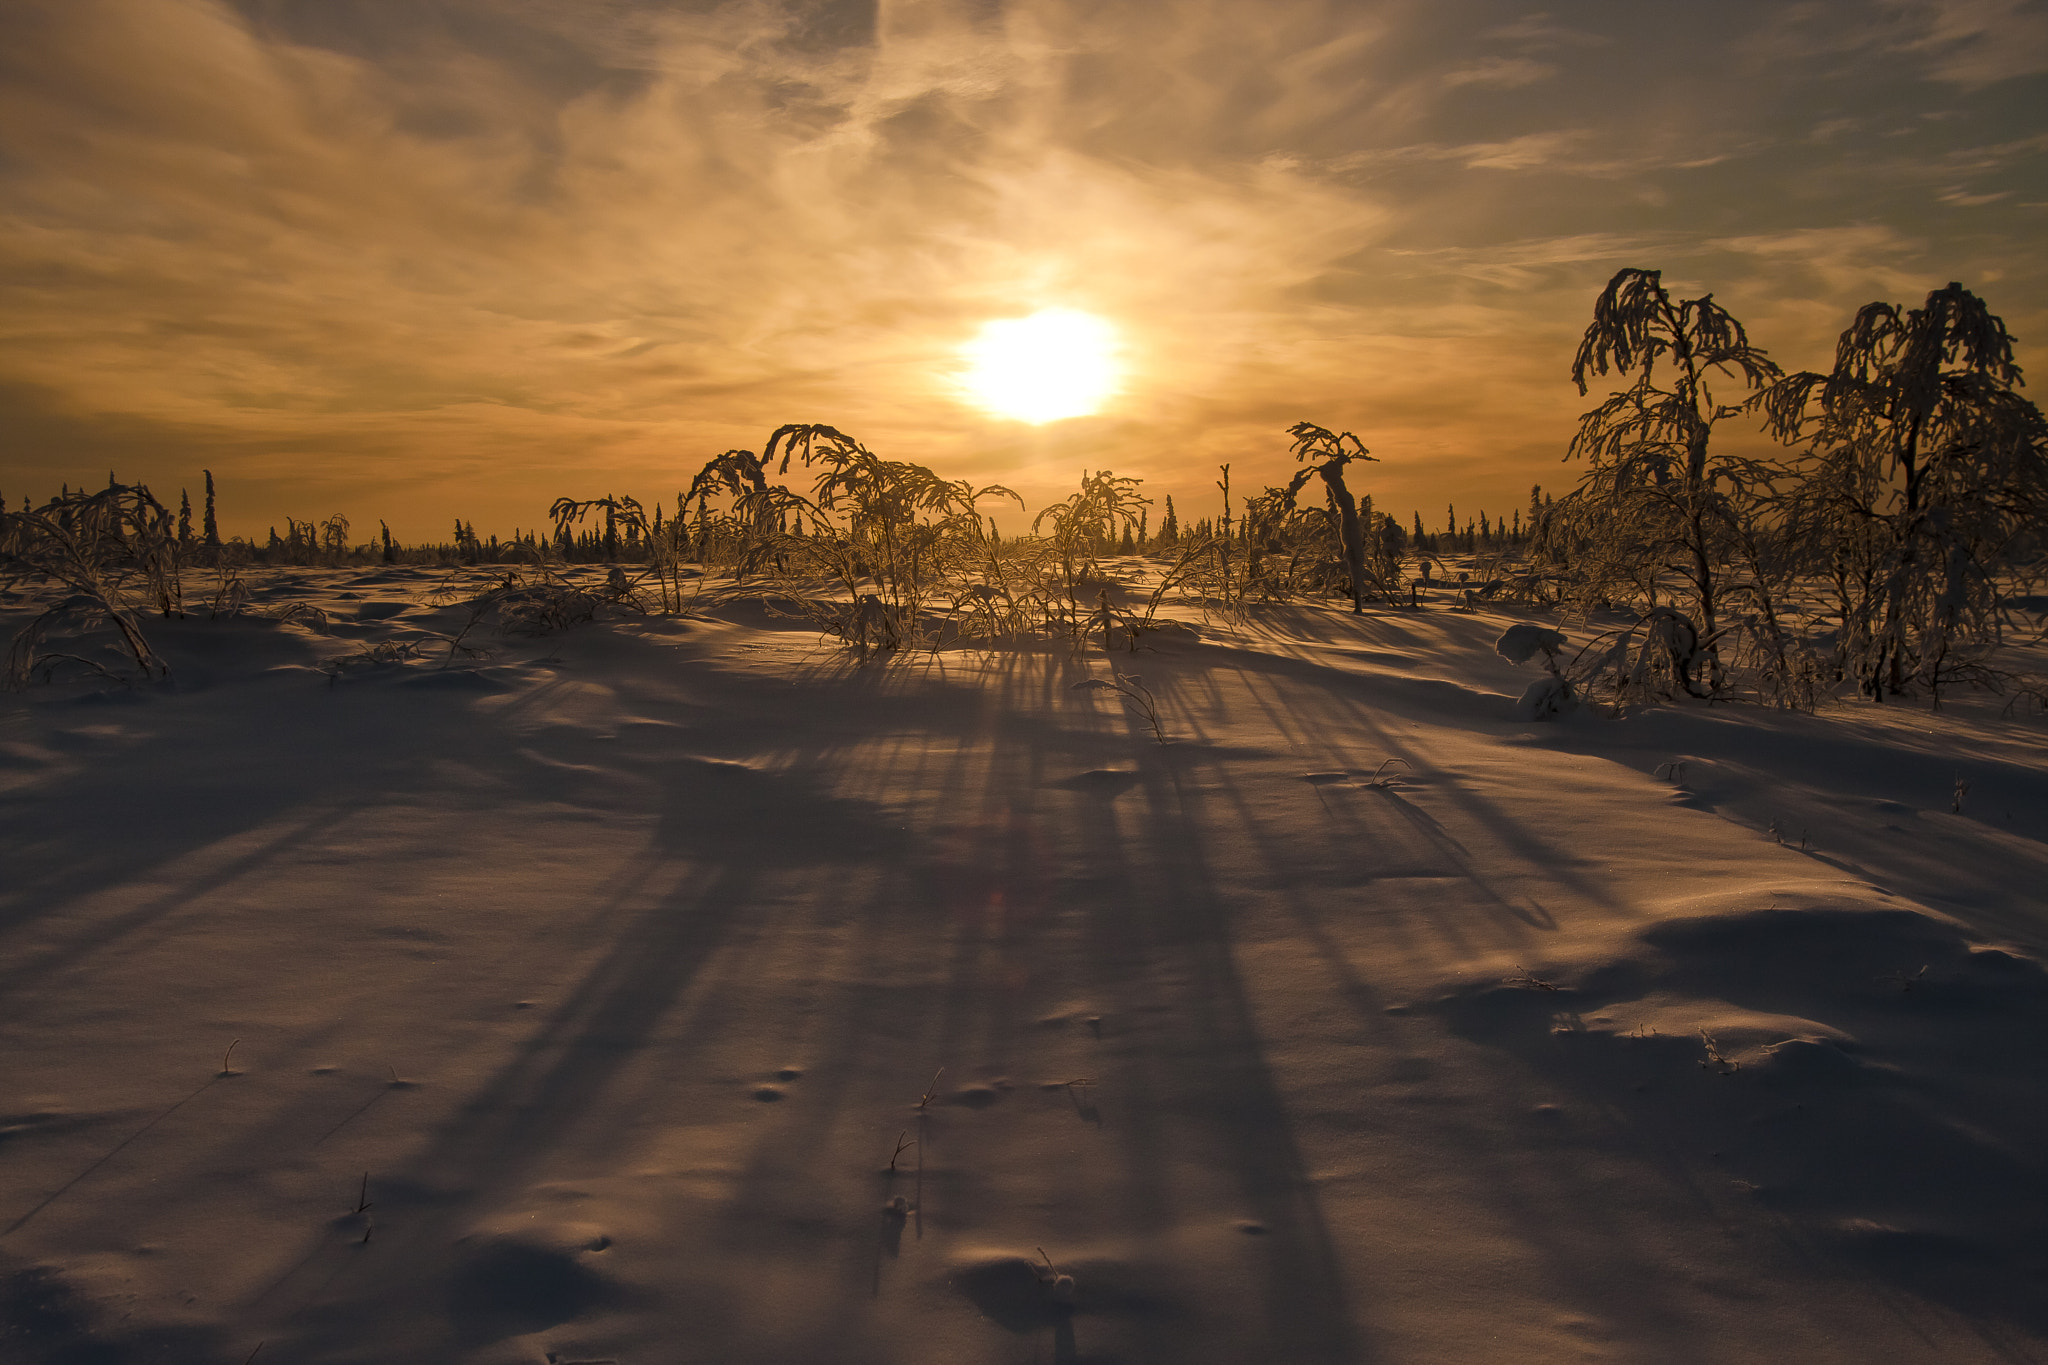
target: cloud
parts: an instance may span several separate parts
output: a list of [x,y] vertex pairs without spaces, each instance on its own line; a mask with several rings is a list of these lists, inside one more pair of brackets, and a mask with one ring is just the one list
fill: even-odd
[[1565,128],[1526,133],[1504,140],[1456,144],[1424,143],[1376,148],[1329,159],[1323,166],[1328,172],[1341,175],[1409,164],[1450,163],[1467,170],[1547,174],[1609,180],[1637,177],[1657,170],[1686,170],[1710,167],[1757,150],[1761,143],[1714,148],[1621,147],[1612,136],[1587,128]]
[[2035,0],[1879,0],[1876,5],[1847,4],[1840,0],[1805,0],[1777,8],[1755,32],[1749,45],[1751,52],[1780,63],[1807,63],[1817,56],[1879,61],[1907,57],[1919,78],[1972,90],[2048,71],[2048,7]]
[[[1711,287],[1808,290],[1816,318],[1888,268],[1906,275],[1944,240],[1873,197],[1897,185],[1913,212],[1963,218],[2019,280],[2040,248],[1993,233],[2008,199],[1956,215],[1938,197],[2005,195],[2041,139],[1964,91],[1939,91],[1965,118],[1928,122],[1890,86],[1812,99],[1796,85],[1757,83],[1730,41],[1707,34],[1655,82],[1637,78],[1662,49],[1623,8],[1574,10],[1572,26],[1485,0],[1387,4],[1337,0],[1179,0],[1112,8],[1069,0],[722,0],[18,0],[0,9],[0,436],[7,466],[56,472],[72,457],[171,482],[208,459],[262,517],[312,514],[332,498],[364,525],[379,498],[462,500],[464,517],[529,522],[552,496],[588,485],[648,491],[785,420],[829,420],[894,456],[1057,494],[1084,461],[1195,490],[1222,459],[1256,480],[1285,464],[1284,425],[1305,418],[1361,431],[1390,497],[1435,478],[1481,506],[1487,479],[1511,487],[1569,433],[1575,396],[1561,378],[1590,293],[1621,263],[1694,272]],[[957,349],[987,320],[1050,305],[1100,311],[1126,333],[1131,388],[1104,416],[1025,433],[956,402]],[[1848,237],[1866,266],[1833,273],[1821,233],[1877,226],[1899,245]],[[1881,118],[1921,130],[1875,161]],[[1934,31],[1892,14],[1893,47]]]
[[1456,68],[1446,73],[1442,79],[1447,86],[1471,85],[1509,89],[1532,85],[1549,79],[1559,73],[1556,66],[1523,58],[1492,57]]
[[1548,12],[1533,12],[1508,23],[1485,29],[1482,35],[1485,39],[1517,45],[1527,50],[1551,50],[1571,48],[1591,48],[1609,45],[1613,40],[1603,35],[1558,24]]
[[[747,441],[782,419],[811,418],[912,436],[897,446],[933,458],[982,424],[948,398],[953,352],[984,318],[1067,302],[1126,319],[1154,378],[1131,417],[1171,404],[1199,411],[1247,355],[1289,348],[1293,291],[1369,238],[1383,212],[1271,158],[1195,168],[1111,160],[1067,147],[1036,100],[1063,58],[1028,39],[993,46],[959,24],[900,25],[876,46],[792,53],[787,13],[749,6],[664,18],[629,82],[598,82],[564,100],[461,48],[409,52],[398,73],[363,56],[293,41],[201,0],[84,0],[75,10],[45,10],[41,69],[13,74],[6,93],[17,184],[0,235],[12,319],[0,336],[0,363],[16,380],[138,418],[243,432],[245,456],[314,428],[373,465],[405,424],[434,435],[407,455],[422,478],[445,479],[492,451],[611,445],[629,463],[683,429],[708,448]],[[90,172],[70,171],[82,141],[94,148]]]
[[1974,88],[2048,71],[2048,7],[2035,0],[1884,0],[1911,28],[1911,35],[1895,41],[1896,50],[1924,54],[1928,61],[1930,78]]
[[1583,271],[1560,272],[1560,268],[1596,265],[1611,272],[1624,264],[1651,260],[1675,244],[1670,234],[1587,233],[1563,237],[1543,238],[1492,244],[1480,249],[1440,248],[1417,251],[1399,251],[1393,254],[1423,258],[1435,269],[1507,289],[1526,290],[1579,280]]
[[1781,362],[1824,369],[1836,338],[1857,307],[1874,300],[1916,301],[1938,283],[1928,268],[1928,241],[1879,224],[1838,227],[1809,228],[1709,239],[1692,262],[1694,274],[1712,282],[1722,298],[1740,297],[1756,301],[1744,317],[1758,339],[1767,339]]
[[1953,171],[1984,173],[2000,171],[2018,162],[2048,153],[2048,132],[1994,144],[1973,144],[1948,150],[1942,154],[1939,164]]
[[1971,193],[1959,187],[1953,187],[1938,195],[1939,202],[1961,207],[1976,207],[1999,202],[2010,197],[2011,191],[2001,191],[1986,193]]
[[1737,253],[1775,262],[1787,262],[1818,270],[1842,270],[1862,274],[1890,268],[1891,264],[1925,249],[1925,244],[1884,225],[1863,225],[1837,228],[1803,228],[1773,233],[1712,238],[1703,244],[1707,249]]
[[1475,144],[1453,150],[1451,154],[1469,168],[1504,170],[1511,171],[1558,167],[1569,159],[1576,165],[1585,166],[1584,160],[1570,156],[1589,139],[1585,130],[1560,130],[1530,134],[1500,142]]

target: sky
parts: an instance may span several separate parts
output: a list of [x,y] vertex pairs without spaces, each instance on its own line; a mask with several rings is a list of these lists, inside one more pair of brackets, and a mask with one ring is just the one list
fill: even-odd
[[[1591,0],[1539,8],[1487,0],[9,0],[0,7],[0,494],[11,506],[114,473],[172,496],[215,472],[226,534],[342,512],[365,540],[382,517],[402,540],[444,539],[458,516],[488,535],[536,525],[557,495],[672,498],[705,459],[795,421],[836,425],[884,456],[1018,489],[1034,512],[1096,468],[1140,477],[1187,520],[1214,513],[1221,462],[1241,495],[1287,475],[1292,422],[1354,431],[1380,461],[1353,480],[1403,520],[1525,507],[1532,483],[1562,493],[1578,473],[1561,458],[1582,409],[1569,364],[1600,287],[1620,267],[1657,268],[1681,295],[1711,293],[1787,368],[1824,368],[1856,307],[1963,282],[2005,318],[2038,378],[2048,347],[2048,2],[2029,0]],[[1099,315],[1122,339],[1122,390],[1094,415],[1036,425],[990,416],[962,392],[963,350],[986,323],[1048,308]]]

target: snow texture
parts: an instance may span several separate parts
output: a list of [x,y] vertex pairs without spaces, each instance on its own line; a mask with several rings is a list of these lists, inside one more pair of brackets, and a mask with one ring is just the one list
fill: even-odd
[[616,613],[547,636],[476,635],[477,657],[436,646],[464,622],[434,571],[280,572],[254,583],[253,607],[320,606],[325,617],[149,620],[173,684],[126,689],[75,676],[0,698],[0,1351],[8,1363],[388,1365],[1136,1362],[2000,1362],[2048,1357],[2047,760],[2038,722],[1946,697],[1941,712],[1849,701],[1812,715],[1688,702],[1546,726],[1518,692],[1554,629],[1503,609],[1378,613],[1277,605],[1148,635],[1143,669],[1167,743],[1113,689],[1098,645],[881,655],[868,662],[760,606],[676,619]]

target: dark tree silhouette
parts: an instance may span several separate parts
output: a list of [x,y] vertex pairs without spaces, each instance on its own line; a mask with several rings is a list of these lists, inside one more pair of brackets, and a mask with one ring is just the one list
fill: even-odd
[[1960,283],[1951,283],[1911,310],[1884,301],[1865,305],[1841,337],[1830,374],[1796,373],[1775,384],[1763,400],[1773,431],[1785,441],[1810,444],[1811,464],[1790,509],[1795,542],[1809,548],[1816,568],[1832,583],[1839,618],[1838,667],[1874,699],[1940,685],[1973,669],[1954,655],[1959,643],[1997,641],[2003,580],[2017,568],[2012,550],[2048,509],[2048,428],[2038,407],[2015,392],[2023,382],[2004,323]]
[[1349,579],[1354,614],[1362,612],[1365,589],[1365,555],[1364,532],[1357,501],[1345,483],[1344,468],[1355,460],[1376,462],[1356,436],[1349,432],[1335,433],[1312,423],[1300,422],[1290,428],[1293,455],[1304,464],[1285,487],[1285,505],[1291,509],[1296,496],[1312,475],[1322,478],[1330,502],[1338,515],[1342,550]]
[[204,470],[205,492],[202,530],[204,547],[207,552],[209,563],[216,562],[222,548],[216,516],[214,480],[210,470]]
[[1652,600],[1664,572],[1675,573],[1707,657],[1710,688],[1723,685],[1719,641],[1725,568],[1741,560],[1732,545],[1756,518],[1774,471],[1757,461],[1723,456],[1711,447],[1715,425],[1746,410],[1746,403],[1726,404],[1715,392],[1716,383],[1730,383],[1746,393],[1776,382],[1783,371],[1749,340],[1742,324],[1707,296],[1677,300],[1661,285],[1661,272],[1626,267],[1614,276],[1601,294],[1573,364],[1572,378],[1584,395],[1589,376],[1635,373],[1636,382],[1583,416],[1566,458],[1584,457],[1591,466],[1574,495],[1582,537],[1610,543],[1614,561],[1640,572]]

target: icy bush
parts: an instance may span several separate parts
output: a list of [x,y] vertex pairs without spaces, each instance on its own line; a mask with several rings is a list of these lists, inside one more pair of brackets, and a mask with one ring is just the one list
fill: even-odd
[[1552,662],[1566,645],[1566,637],[1560,631],[1527,623],[1520,623],[1509,627],[1495,642],[1496,651],[1513,664],[1526,663],[1539,652]]
[[1511,663],[1522,664],[1541,654],[1547,675],[1532,682],[1516,703],[1517,718],[1527,721],[1553,720],[1569,713],[1577,703],[1572,684],[1559,670],[1557,659],[1567,642],[1563,632],[1529,623],[1519,623],[1509,627],[1495,642],[1496,651]]

